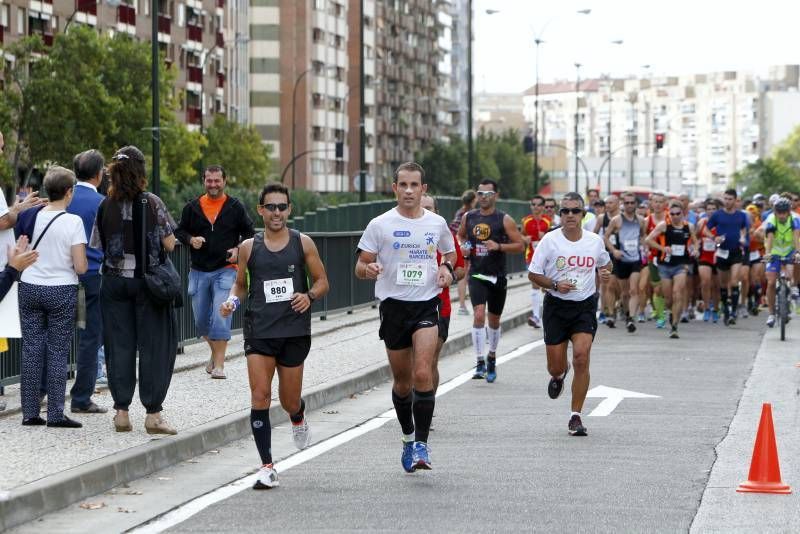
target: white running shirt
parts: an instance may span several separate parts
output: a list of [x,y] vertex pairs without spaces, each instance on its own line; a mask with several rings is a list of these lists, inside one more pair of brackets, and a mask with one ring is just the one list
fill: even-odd
[[427,210],[423,210],[423,216],[415,219],[405,218],[394,208],[371,220],[358,243],[358,248],[366,252],[377,254],[377,261],[383,268],[383,272],[379,275],[375,285],[375,297],[382,301],[388,298],[406,301],[427,301],[437,296],[442,291],[437,285],[438,264],[436,257],[437,250],[443,254],[455,252],[454,239],[446,222],[442,217]]
[[546,234],[539,244],[529,267],[530,272],[546,276],[556,281],[571,280],[578,288],[566,294],[547,289],[552,296],[565,300],[574,301],[582,301],[596,294],[595,273],[597,268],[607,265],[610,261],[609,253],[605,250],[605,246],[602,238],[591,232],[583,230],[581,238],[574,242],[567,239],[564,235],[563,230],[559,229]]

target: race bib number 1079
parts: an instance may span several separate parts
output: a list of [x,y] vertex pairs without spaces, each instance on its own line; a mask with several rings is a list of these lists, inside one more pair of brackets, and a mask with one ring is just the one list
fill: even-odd
[[402,263],[398,265],[396,282],[398,285],[409,286],[424,286],[426,281],[426,274],[427,272],[426,265],[422,263]]

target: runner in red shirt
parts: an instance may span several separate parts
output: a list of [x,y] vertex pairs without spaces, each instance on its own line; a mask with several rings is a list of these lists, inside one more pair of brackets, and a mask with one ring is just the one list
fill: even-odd
[[700,277],[702,299],[705,305],[703,320],[707,322],[712,319],[715,324],[720,319],[715,303],[719,303],[719,285],[715,263],[716,255],[716,229],[711,230],[707,229],[708,218],[720,207],[714,199],[710,199],[704,205],[705,215],[698,220],[697,234],[700,245],[700,254],[698,260],[698,269]]
[[[526,265],[530,265],[533,258],[535,248],[539,242],[551,226],[551,222],[544,214],[544,203],[545,199],[540,195],[534,195],[530,202],[531,210],[531,214],[524,216],[521,222],[522,230],[521,235],[526,246],[525,255],[525,259]],[[541,288],[531,281],[532,288],[531,293],[531,301],[532,311],[531,315],[528,319],[528,324],[536,329],[541,327],[540,309],[542,305],[543,297]]]
[[[439,296],[441,303],[439,310],[438,339],[437,347],[433,359],[433,372],[434,393],[437,391],[439,383],[438,361],[441,350],[448,337],[451,312],[451,307],[450,288],[445,286]],[[457,257],[454,266],[455,281],[461,280],[465,274],[465,261],[460,247],[456,246],[456,253]],[[432,196],[424,194],[421,200],[421,206],[425,209],[438,214],[436,202]],[[437,251],[437,262],[441,264],[441,253]],[[451,230],[455,240],[457,235]]]

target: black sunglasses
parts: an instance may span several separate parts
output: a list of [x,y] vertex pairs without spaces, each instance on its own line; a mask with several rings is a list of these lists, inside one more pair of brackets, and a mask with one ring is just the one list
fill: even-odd
[[559,211],[560,214],[563,215],[571,214],[576,215],[583,213],[583,208],[561,208]]
[[268,203],[266,204],[260,204],[259,206],[266,210],[271,212],[278,211],[282,212],[286,211],[290,206],[286,203],[281,203],[277,204],[273,203]]
[[543,203],[539,202],[530,202],[531,206],[537,207],[539,206],[543,206]]
[[680,211],[669,211],[670,215],[674,216],[678,216],[682,215],[682,212]]

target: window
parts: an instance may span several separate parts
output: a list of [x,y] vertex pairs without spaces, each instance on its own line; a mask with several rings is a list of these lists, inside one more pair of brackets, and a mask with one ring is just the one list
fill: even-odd
[[323,10],[325,6],[325,0],[314,0],[313,3],[313,9],[318,10]]
[[345,72],[344,68],[340,67],[336,67],[335,72],[335,79],[340,82],[344,81],[345,76]]
[[313,126],[315,127],[312,127],[312,139],[315,141],[324,141],[324,132],[323,128],[317,126]]
[[312,106],[316,109],[320,109],[324,107],[324,97],[322,94],[318,93],[312,93]]
[[312,61],[312,66],[313,72],[314,74],[319,76],[324,74],[325,66],[323,62],[314,60],[316,61]]
[[324,42],[325,35],[323,31],[321,29],[317,28],[313,28],[312,33],[312,41],[315,43],[320,43]]
[[17,33],[21,35],[26,35],[26,23],[27,17],[25,8],[19,8],[18,6],[17,11],[18,16],[17,19]]
[[325,161],[321,159],[315,158],[311,158],[311,169],[312,173],[317,174],[325,174]]

